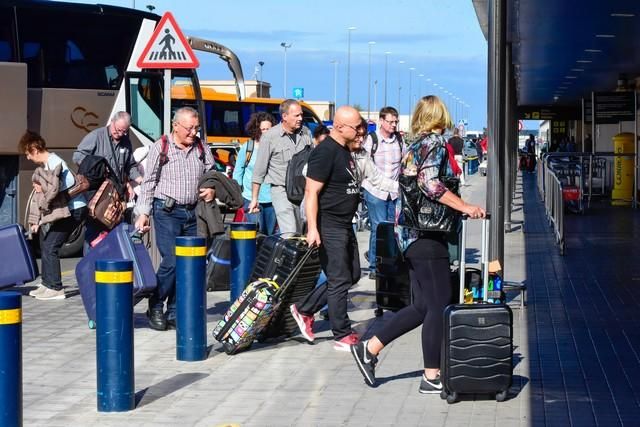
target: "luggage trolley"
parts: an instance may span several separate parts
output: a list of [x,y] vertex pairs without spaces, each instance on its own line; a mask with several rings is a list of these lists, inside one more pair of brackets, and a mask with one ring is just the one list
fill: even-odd
[[562,195],[565,207],[569,212],[582,214],[584,211],[583,197],[582,166],[581,162],[573,158],[561,158],[552,160],[551,167],[556,174],[562,185]]

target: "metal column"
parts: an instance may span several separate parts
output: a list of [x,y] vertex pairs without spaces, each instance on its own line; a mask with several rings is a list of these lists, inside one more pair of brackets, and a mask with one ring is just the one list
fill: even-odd
[[506,105],[505,99],[506,65],[506,31],[507,5],[506,0],[489,0],[488,47],[488,132],[489,139],[487,191],[487,209],[492,213],[492,218],[489,236],[489,260],[498,260],[504,265],[504,213],[505,147],[505,131]]

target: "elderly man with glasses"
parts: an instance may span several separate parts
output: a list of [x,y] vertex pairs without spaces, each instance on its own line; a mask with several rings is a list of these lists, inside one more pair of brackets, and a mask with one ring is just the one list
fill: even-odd
[[[214,161],[211,151],[198,137],[199,125],[199,117],[197,111],[189,107],[182,107],[176,111],[172,123],[172,132],[154,143],[149,150],[145,175],[135,210],[137,217],[135,224],[136,228],[144,233],[150,230],[150,216],[153,214],[155,238],[162,259],[157,271],[157,288],[149,299],[148,322],[152,329],[163,331],[168,328],[175,329],[176,313],[175,314],[176,298],[175,290],[176,278],[175,267],[176,263],[175,240],[177,236],[195,236],[197,232],[197,224],[195,208],[199,199],[209,202],[214,200],[215,194],[213,188],[199,188],[199,181],[203,174],[213,167]],[[168,305],[164,314],[164,304],[166,300]]]
[[[402,138],[398,132],[399,114],[395,108],[387,106],[382,108],[379,113],[378,128],[373,132],[369,133],[363,145],[364,149],[369,153],[379,171],[387,178],[397,181],[399,177],[403,143]],[[380,222],[387,221],[393,222],[395,218],[395,208],[398,195],[397,191],[385,191],[373,185],[369,180],[365,179],[362,185],[364,192],[364,199],[367,206],[371,229],[368,254],[369,268],[369,279],[375,279],[376,265],[376,247],[377,227]]]
[[360,265],[357,241],[352,225],[352,220],[360,200],[360,186],[363,178],[368,178],[375,185],[389,191],[397,191],[397,181],[387,180],[376,168],[368,155],[360,149],[366,132],[366,125],[355,108],[343,106],[336,111],[333,128],[327,138],[312,151],[308,163],[305,191],[305,211],[308,224],[307,243],[319,246],[320,261],[327,278],[326,285],[318,286],[299,303],[290,306],[290,310],[303,336],[311,343],[315,338],[313,331],[314,314],[328,303],[329,318],[334,339],[334,350],[349,351],[351,345],[359,341],[358,335],[352,330],[347,311],[347,291],[360,279]]
[[[132,180],[140,184],[143,180],[137,168],[137,163],[133,156],[133,148],[128,136],[131,119],[130,114],[122,110],[114,114],[107,126],[93,130],[84,137],[71,158],[78,167],[87,156],[99,156],[105,158],[116,176],[114,178],[123,187],[128,189],[129,196],[134,195],[128,180]],[[85,253],[89,250],[91,242],[101,233],[107,230],[105,226],[91,218],[87,218],[85,236]]]

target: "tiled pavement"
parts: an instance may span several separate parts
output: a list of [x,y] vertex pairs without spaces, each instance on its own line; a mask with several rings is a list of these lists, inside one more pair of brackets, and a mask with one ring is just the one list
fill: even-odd
[[[88,328],[79,295],[63,301],[43,302],[24,297],[24,417],[26,426],[212,426],[234,424],[245,426],[316,425],[384,426],[389,425],[469,426],[564,425],[638,425],[640,332],[637,311],[640,296],[634,285],[640,277],[635,262],[635,214],[627,210],[592,209],[587,215],[568,219],[567,254],[559,257],[535,193],[531,175],[518,185],[520,207],[513,215],[514,220],[525,218],[525,233],[514,231],[505,236],[506,280],[525,280],[528,286],[528,306],[523,312],[514,308],[514,384],[509,401],[500,403],[482,396],[470,397],[452,406],[433,395],[418,394],[421,359],[419,329],[397,340],[382,352],[377,372],[380,385],[374,389],[366,387],[349,354],[333,351],[326,321],[316,322],[320,331],[315,345],[307,345],[297,338],[275,343],[255,344],[249,352],[227,357],[209,335],[210,357],[204,362],[176,362],[175,357],[175,333],[148,330],[143,313],[146,303],[136,305],[135,358],[135,379],[138,402],[136,409],[127,413],[98,413],[96,409],[95,334]],[[351,315],[359,332],[371,336],[393,313],[374,318],[373,282],[364,277],[351,293]],[[228,305],[228,292],[208,293],[208,331],[212,329]],[[479,202],[484,200],[486,179],[475,175],[464,189],[465,198]],[[479,223],[471,224],[468,261],[478,261]],[[358,233],[362,253],[367,245],[367,233]],[[73,288],[73,276],[64,276]],[[26,294],[31,287],[17,288]]]

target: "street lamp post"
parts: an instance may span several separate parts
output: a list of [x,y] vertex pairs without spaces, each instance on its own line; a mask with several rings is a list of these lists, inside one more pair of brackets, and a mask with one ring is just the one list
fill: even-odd
[[374,103],[373,107],[374,111],[378,111],[377,106],[377,88],[378,80],[375,80],[374,83]]
[[346,100],[346,104],[349,105],[350,103],[350,67],[351,45],[351,32],[357,28],[352,26],[347,28],[348,32],[348,46],[347,69],[347,75]]
[[409,114],[409,121],[411,121],[412,101],[412,76],[413,72],[415,69],[415,67],[410,67],[409,70],[409,97],[408,95],[409,101],[409,110],[408,108]]
[[388,57],[391,52],[386,50],[385,55],[385,62],[384,83],[384,104],[385,108],[388,104],[387,103],[387,96],[388,76]]
[[291,43],[287,44],[286,42],[283,42],[279,45],[284,48],[284,81],[283,94],[283,98],[287,98],[287,49],[291,47],[292,45]]
[[371,86],[371,53],[372,47],[375,43],[375,41],[369,41],[368,44],[369,47],[368,52],[368,81],[367,96],[368,100],[367,109],[367,117],[368,121],[370,119],[371,103],[371,96],[370,92]]
[[333,88],[333,92],[334,112],[336,107],[337,109],[337,75],[338,65],[339,61],[335,60],[333,60],[329,62],[334,65],[334,71]]
[[263,78],[263,66],[265,62],[263,61],[259,61],[258,63],[260,67],[260,75],[259,79],[260,79],[258,94],[258,97],[262,97],[262,88],[263,82],[262,84]]

